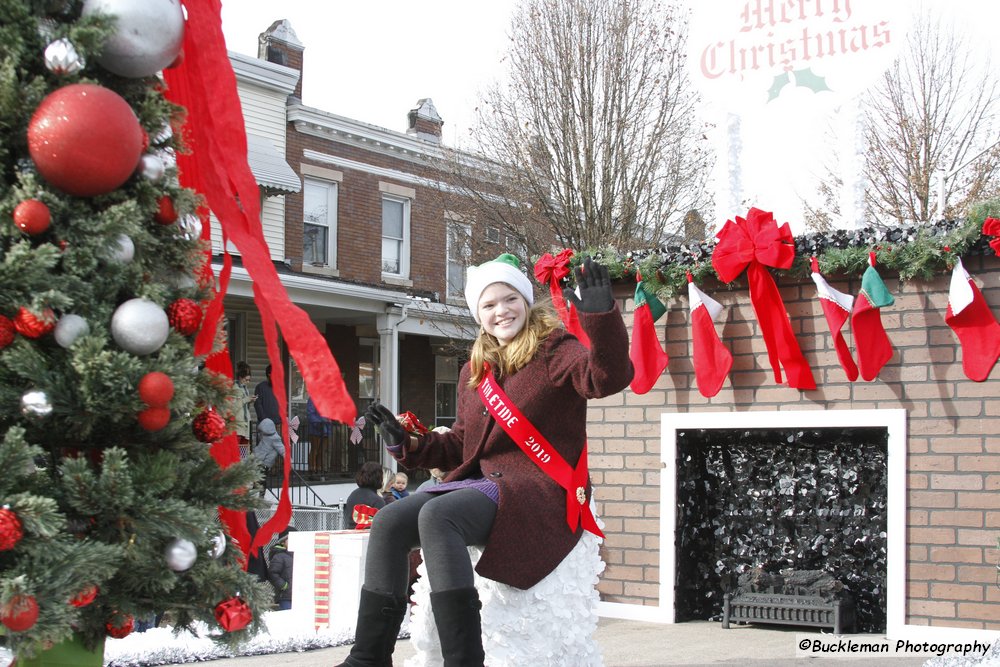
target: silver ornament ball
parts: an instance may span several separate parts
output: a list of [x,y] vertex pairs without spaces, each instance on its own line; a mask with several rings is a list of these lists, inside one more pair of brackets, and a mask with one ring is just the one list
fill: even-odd
[[139,297],[125,302],[118,307],[112,317],[111,328],[112,337],[121,348],[133,354],[140,355],[150,354],[160,349],[167,339],[170,330],[168,317],[163,309],[151,301]]
[[202,228],[202,223],[198,217],[193,215],[189,215],[181,218],[176,223],[183,236],[186,240],[195,240],[201,238]]
[[185,539],[175,539],[169,543],[165,549],[164,554],[167,566],[172,570],[178,572],[182,572],[191,568],[194,564],[197,558],[197,551],[193,542]]
[[71,42],[66,38],[60,38],[47,46],[44,52],[44,62],[49,71],[57,75],[75,74],[83,69],[86,61],[80,56]]
[[69,348],[81,337],[89,334],[89,325],[83,317],[75,314],[66,314],[61,317],[57,323],[53,333],[57,344],[64,348]]
[[53,412],[53,407],[46,392],[39,390],[32,390],[22,395],[21,400],[21,411],[24,416],[35,418],[42,418],[47,417]]
[[154,154],[146,154],[142,156],[140,163],[140,172],[144,177],[152,182],[157,182],[162,179],[165,173],[165,165],[163,160],[158,156]]
[[184,32],[184,17],[180,0],[86,0],[82,12],[83,16],[99,13],[115,16],[115,30],[106,43],[97,61],[106,69],[123,77],[138,78],[151,76],[170,65],[180,53]]
[[227,544],[225,534],[220,530],[216,535],[211,538],[212,545],[209,551],[209,555],[214,559],[218,559],[224,554]]

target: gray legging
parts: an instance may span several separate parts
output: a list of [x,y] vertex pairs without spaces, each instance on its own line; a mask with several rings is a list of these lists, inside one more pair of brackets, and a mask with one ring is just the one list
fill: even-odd
[[474,583],[473,570],[466,546],[485,545],[491,531],[498,506],[481,492],[473,489],[461,489],[439,494],[418,492],[393,502],[378,511],[373,519],[366,562],[364,587],[370,591],[400,597],[406,597],[409,581],[409,552],[418,547],[422,549],[431,590],[437,592],[473,587]]

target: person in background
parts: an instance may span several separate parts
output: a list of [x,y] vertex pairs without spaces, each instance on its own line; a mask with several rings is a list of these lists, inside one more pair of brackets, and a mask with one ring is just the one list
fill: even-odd
[[416,492],[420,492],[436,486],[442,483],[446,475],[440,468],[432,468],[429,470],[430,478],[420,484],[416,490]]
[[256,385],[254,392],[255,397],[254,402],[254,406],[258,422],[266,419],[270,419],[279,433],[283,422],[281,418],[279,405],[274,391],[271,377],[272,367],[269,363],[265,369],[266,380]]
[[405,473],[399,472],[395,474],[391,493],[396,500],[406,497],[410,494],[406,489],[408,482],[408,477]]
[[266,489],[266,481],[268,472],[277,458],[284,456],[284,445],[276,430],[274,422],[270,418],[265,418],[258,423],[258,440],[252,452],[260,467],[265,480],[261,487],[261,496]]
[[290,610],[292,605],[293,554],[288,550],[287,540],[289,532],[297,529],[293,527],[287,527],[279,535],[278,540],[269,552],[268,578],[275,591],[275,599],[278,604],[279,610]]
[[[516,257],[507,254],[468,270],[465,291],[467,304],[481,328],[459,377],[458,416],[449,433],[410,434],[388,408],[375,402],[365,415],[378,429],[388,452],[406,468],[441,468],[450,471],[447,482],[391,503],[374,515],[356,624],[356,641],[342,667],[376,667],[389,664],[405,612],[410,552],[422,548],[431,592],[430,599],[445,667],[483,667],[485,657],[481,637],[480,603],[467,546],[485,546],[475,570],[484,577],[527,591],[553,571],[577,544],[585,528],[598,535],[600,530],[590,510],[592,491],[586,467],[587,400],[620,393],[633,378],[628,335],[614,297],[608,270],[587,257],[575,271],[578,292],[564,290],[592,344],[589,349],[565,329],[550,305],[533,305],[533,287]],[[573,479],[566,479],[558,472],[569,468]]]
[[249,384],[252,374],[250,366],[246,362],[242,361],[237,364],[236,373],[237,404],[235,414],[234,427],[239,440],[239,445],[248,445],[250,441],[250,406],[257,398],[256,394],[251,394]]
[[354,516],[354,506],[359,505],[364,505],[375,508],[377,510],[385,506],[385,501],[380,492],[380,488],[382,480],[382,467],[378,462],[369,461],[364,463],[355,475],[355,480],[358,488],[352,491],[345,502],[344,510],[346,519],[345,525],[346,529],[354,529],[358,526]]
[[330,438],[332,431],[332,421],[321,415],[311,397],[307,400],[306,419],[306,434],[310,443],[309,454],[309,471],[325,471],[328,466],[328,451],[331,445]]
[[382,470],[383,477],[379,492],[387,505],[397,499],[393,494],[395,478],[395,474],[389,467],[383,467]]

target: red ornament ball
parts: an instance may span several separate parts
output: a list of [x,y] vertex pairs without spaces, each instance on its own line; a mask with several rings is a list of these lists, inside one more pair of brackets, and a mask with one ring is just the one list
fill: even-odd
[[30,235],[37,235],[46,231],[51,223],[51,214],[47,205],[37,199],[29,199],[19,203],[15,208],[13,214],[14,223],[20,229]]
[[[114,618],[105,623],[105,627],[107,635],[113,638],[120,639],[130,635],[134,628],[134,618],[129,614],[124,616],[120,616],[116,619]],[[116,620],[120,620],[120,623],[115,623]]]
[[178,218],[172,199],[166,195],[162,195],[158,202],[158,209],[154,217],[157,222],[162,225],[169,225],[174,223]]
[[81,83],[64,86],[49,94],[35,110],[28,127],[28,146],[31,157],[42,176],[53,186],[71,195],[89,197],[111,192],[126,182],[134,173],[143,152],[143,130],[131,106],[117,93],[98,85]]
[[16,332],[13,321],[6,317],[7,316],[0,315],[0,350],[1,350],[8,346],[13,342]]
[[16,331],[22,335],[28,338],[36,339],[52,331],[55,327],[57,321],[52,309],[45,308],[41,315],[37,315],[26,308],[21,307],[13,320],[13,324]]
[[20,521],[15,513],[7,507],[2,507],[0,510],[0,552],[13,549],[23,536],[23,529]]
[[16,632],[22,632],[34,626],[38,618],[39,608],[35,597],[30,595],[14,595],[9,603],[0,607],[0,622],[10,630]]
[[168,306],[167,311],[168,320],[171,326],[179,333],[185,336],[189,336],[197,332],[202,320],[203,314],[201,309],[197,303],[191,299],[183,298],[175,301]]
[[193,421],[192,428],[197,439],[206,443],[211,443],[220,439],[226,433],[226,421],[218,412],[211,408],[199,414]]
[[158,431],[166,427],[170,420],[171,416],[170,410],[165,407],[150,407],[138,413],[137,418],[138,423],[144,430],[152,432]]
[[222,628],[228,632],[234,632],[247,627],[253,619],[252,612],[247,604],[239,597],[233,597],[219,603],[215,608],[214,614],[217,621]]
[[138,385],[138,392],[141,400],[151,407],[158,407],[163,408],[167,407],[174,394],[174,384],[168,375],[158,371],[148,373],[142,377]]
[[85,607],[92,603],[96,598],[99,592],[99,588],[95,585],[91,585],[83,590],[70,600],[70,604],[75,607]]

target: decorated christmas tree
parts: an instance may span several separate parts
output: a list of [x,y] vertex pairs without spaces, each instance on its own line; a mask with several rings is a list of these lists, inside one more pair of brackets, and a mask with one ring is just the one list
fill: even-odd
[[214,295],[201,228],[208,223],[199,197],[179,185],[175,157],[198,147],[185,146],[184,110],[166,100],[158,73],[181,59],[185,16],[177,0],[0,0],[0,227],[0,524],[0,629],[22,664],[59,646],[79,645],[99,651],[105,637],[127,635],[135,620],[165,614],[179,628],[204,620],[223,639],[235,642],[256,629],[260,614],[272,604],[272,590],[242,569],[243,554],[219,518],[220,511],[244,511],[258,503],[256,466],[239,461],[222,468],[211,451],[227,438],[233,384],[216,361],[226,354],[217,316],[205,318],[205,305]]

